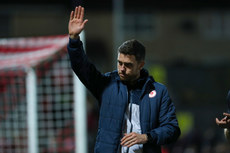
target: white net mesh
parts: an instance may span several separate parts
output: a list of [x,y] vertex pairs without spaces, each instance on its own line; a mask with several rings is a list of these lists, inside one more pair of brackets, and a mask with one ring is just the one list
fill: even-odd
[[43,66],[38,69],[39,72],[41,72],[38,78],[38,126],[39,148],[40,152],[45,153],[45,152],[54,153],[59,153],[74,152],[74,143],[73,110],[73,95],[72,72],[70,68],[68,60],[66,55],[61,58],[62,59],[57,61],[48,69]]
[[1,71],[0,74],[0,130],[0,152],[3,153],[22,153],[27,152],[27,117],[26,119],[27,114],[26,110],[27,110],[25,83],[25,75],[26,74],[21,71]]
[[[66,50],[62,48],[59,48],[54,51],[35,65],[32,63],[33,68],[35,71],[37,80],[36,87],[37,91],[36,96],[37,94],[37,110],[35,111],[37,118],[37,131],[38,153],[67,153],[75,152],[75,144],[73,102],[73,74],[69,64],[68,56]],[[6,57],[12,57],[7,51],[8,48],[0,45],[0,50],[5,49],[1,54],[4,61],[5,60],[0,69],[0,153],[29,153],[29,135],[28,118],[31,114],[26,111],[28,111],[26,87],[27,68],[30,63],[17,58],[14,59],[17,60],[16,65],[10,65],[6,63],[7,61]],[[60,47],[57,45],[51,46],[51,50],[54,47]],[[63,37],[64,42],[66,42],[65,37]],[[18,51],[24,50],[20,48]],[[2,66],[5,62],[6,66]],[[23,64],[27,66],[22,66]]]

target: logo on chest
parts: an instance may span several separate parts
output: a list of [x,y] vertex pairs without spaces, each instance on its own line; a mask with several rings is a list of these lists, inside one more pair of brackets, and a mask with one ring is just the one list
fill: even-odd
[[153,90],[149,93],[149,98],[152,98],[156,96],[156,92],[157,91]]

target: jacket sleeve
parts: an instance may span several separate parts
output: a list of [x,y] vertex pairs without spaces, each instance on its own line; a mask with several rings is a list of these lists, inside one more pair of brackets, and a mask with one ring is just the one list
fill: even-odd
[[153,143],[158,145],[162,145],[171,143],[176,141],[180,135],[180,130],[176,116],[176,111],[175,107],[170,98],[166,87],[164,87],[162,94],[162,98],[160,103],[159,116],[159,124],[158,128],[151,130],[149,134],[151,135],[151,142],[149,143]]
[[67,47],[71,65],[72,68],[75,73],[81,81],[86,87],[86,88],[90,90],[93,95],[99,100],[104,86],[108,77],[105,76],[98,71],[94,65],[90,62],[89,61],[84,51],[82,43],[80,40],[80,39],[75,40],[69,38],[69,43]]

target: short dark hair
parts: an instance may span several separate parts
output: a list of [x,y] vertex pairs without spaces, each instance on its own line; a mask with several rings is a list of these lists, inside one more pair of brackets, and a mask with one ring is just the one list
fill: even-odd
[[145,58],[145,47],[138,41],[134,39],[130,39],[132,40],[128,40],[123,43],[118,49],[118,52],[126,55],[128,54],[129,55],[134,55],[137,61],[141,61],[143,60],[144,62]]

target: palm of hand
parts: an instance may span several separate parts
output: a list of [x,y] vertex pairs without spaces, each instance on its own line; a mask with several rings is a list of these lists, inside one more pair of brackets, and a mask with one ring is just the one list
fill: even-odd
[[84,22],[80,19],[77,19],[75,18],[69,21],[69,34],[71,35],[76,34],[80,34],[80,33],[83,29],[84,27],[82,23]]
[[85,19],[87,20],[83,20],[84,16],[84,8],[80,6],[78,7],[76,7],[74,12],[73,10],[70,15],[69,23],[68,27],[70,38],[77,38],[83,29],[84,29],[85,23],[89,20]]

